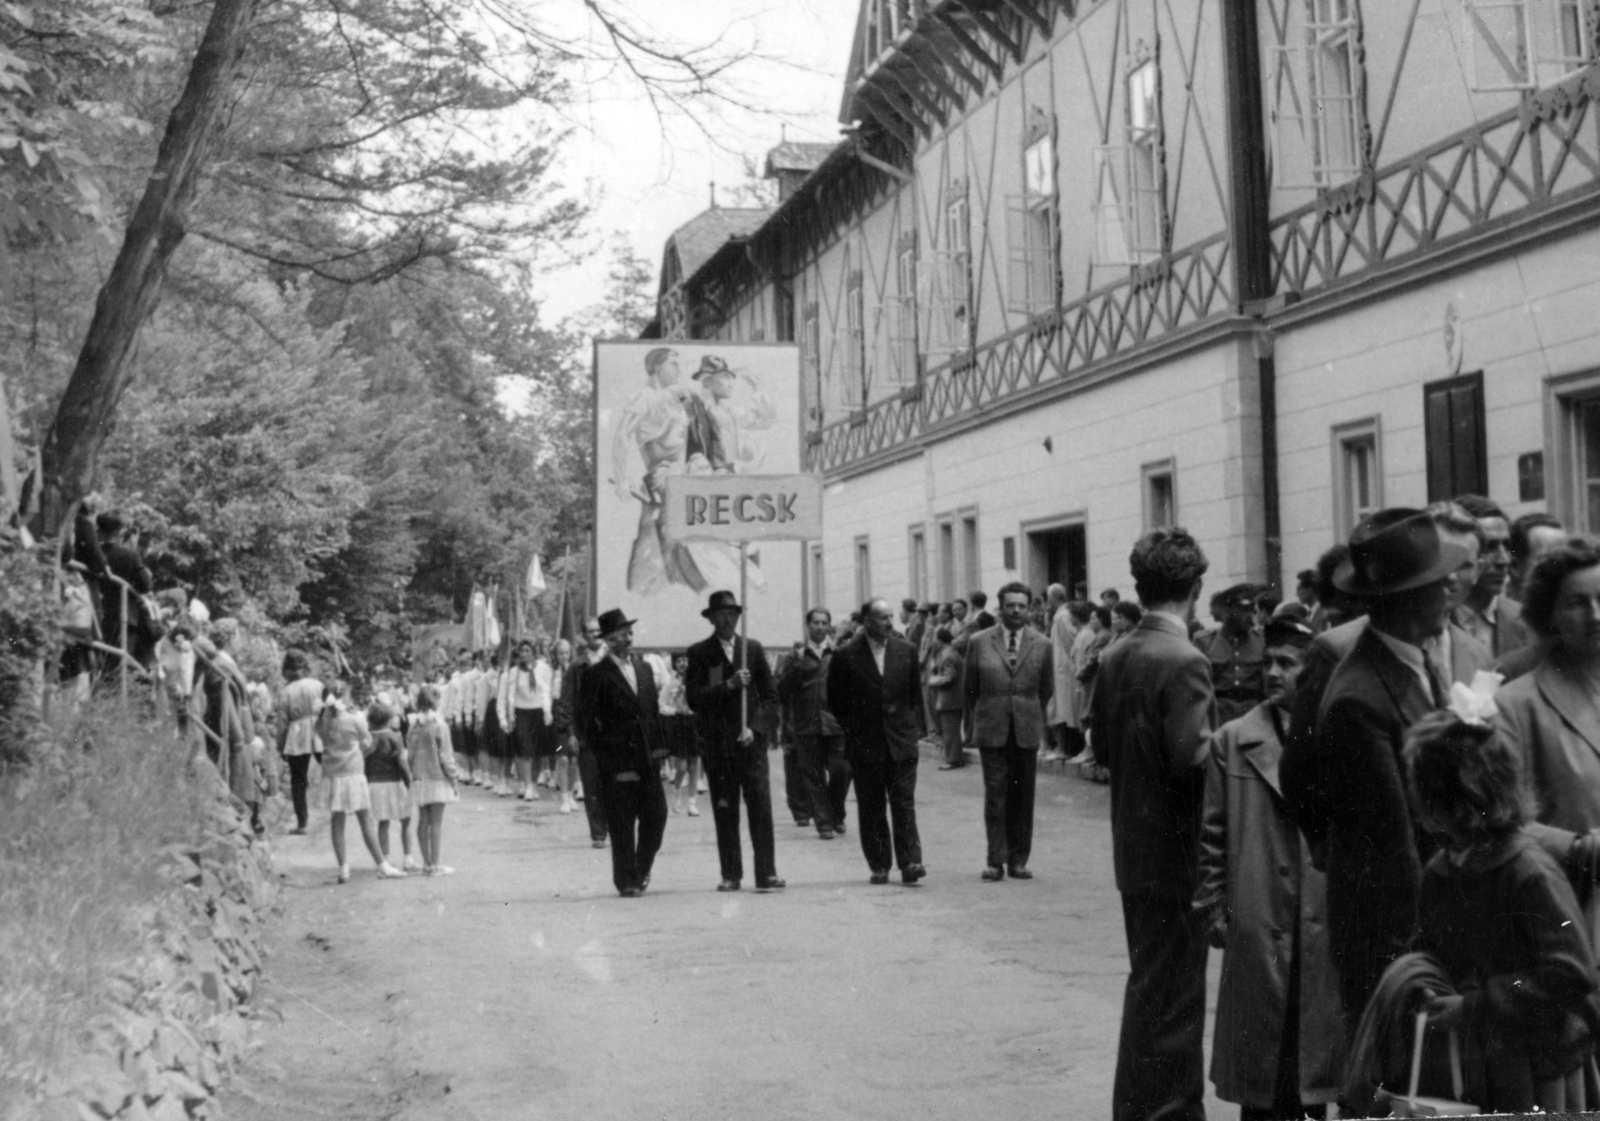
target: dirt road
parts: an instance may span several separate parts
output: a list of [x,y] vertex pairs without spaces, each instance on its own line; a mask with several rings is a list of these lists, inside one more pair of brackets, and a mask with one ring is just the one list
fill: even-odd
[[[1107,1116],[1126,961],[1120,909],[1112,881],[1106,789],[1071,778],[1040,775],[1032,882],[983,883],[980,769],[940,773],[924,759],[917,800],[929,878],[920,887],[870,886],[854,830],[831,842],[792,825],[783,805],[781,768],[774,766],[779,871],[790,885],[782,894],[716,894],[717,862],[711,817],[672,816],[647,896],[623,901],[611,889],[608,851],[591,849],[582,814],[559,815],[552,798],[529,806],[471,789],[445,815],[444,856],[457,875],[380,883],[360,864],[350,885],[336,886],[324,815],[315,816],[311,837],[279,837],[275,860],[288,885],[265,990],[283,1014],[222,1104],[237,1119],[619,1119],[943,1119]],[[1237,1116],[1208,1097],[1211,1117]]]

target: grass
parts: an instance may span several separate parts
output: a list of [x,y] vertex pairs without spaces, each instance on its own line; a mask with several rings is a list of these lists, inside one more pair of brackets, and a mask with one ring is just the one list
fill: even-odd
[[67,726],[47,729],[33,763],[24,771],[0,774],[0,1116],[36,1091],[44,1078],[72,1049],[95,1014],[103,1009],[108,979],[137,958],[143,943],[143,924],[170,883],[161,874],[163,847],[196,839],[200,830],[202,787],[170,726],[123,715],[114,703],[100,703]]

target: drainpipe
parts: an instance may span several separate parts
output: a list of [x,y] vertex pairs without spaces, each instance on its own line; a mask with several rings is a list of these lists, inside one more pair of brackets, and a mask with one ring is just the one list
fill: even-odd
[[1266,581],[1282,591],[1282,539],[1278,473],[1275,363],[1271,331],[1264,321],[1273,294],[1269,234],[1270,205],[1265,155],[1265,116],[1256,0],[1226,0],[1220,5],[1222,16],[1230,182],[1229,224],[1239,311],[1263,321],[1255,343],[1261,436],[1263,562]]

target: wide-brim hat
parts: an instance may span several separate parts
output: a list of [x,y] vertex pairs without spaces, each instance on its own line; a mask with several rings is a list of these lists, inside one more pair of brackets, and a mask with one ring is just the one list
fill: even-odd
[[732,375],[734,372],[722,358],[712,355],[707,355],[702,357],[698,367],[690,377],[697,380],[703,377],[719,374],[727,374]]
[[730,609],[742,614],[742,608],[737,601],[735,594],[730,591],[718,591],[712,593],[709,599],[708,606],[700,614],[709,621],[718,610]]
[[612,609],[601,614],[597,620],[601,636],[611,635],[635,624],[637,620],[627,618],[625,612],[620,609]]
[[1395,507],[1369,516],[1355,529],[1350,541],[1350,557],[1334,572],[1333,583],[1337,590],[1362,597],[1385,596],[1433,584],[1454,572],[1469,560],[1470,554],[1463,546],[1442,540],[1431,516],[1424,511]]

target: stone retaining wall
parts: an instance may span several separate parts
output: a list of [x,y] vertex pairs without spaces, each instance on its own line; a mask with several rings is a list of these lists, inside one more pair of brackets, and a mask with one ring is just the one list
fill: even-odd
[[33,1114],[45,1121],[85,1121],[114,1118],[130,1121],[177,1121],[218,1116],[212,1099],[225,1072],[244,1050],[249,1037],[248,1019],[266,954],[261,927],[277,892],[268,851],[252,835],[221,789],[208,802],[201,842],[172,848],[163,855],[162,873],[172,890],[131,918],[144,934],[140,956],[113,972],[105,1010],[89,1025],[79,1053],[48,1079],[46,1096]]

